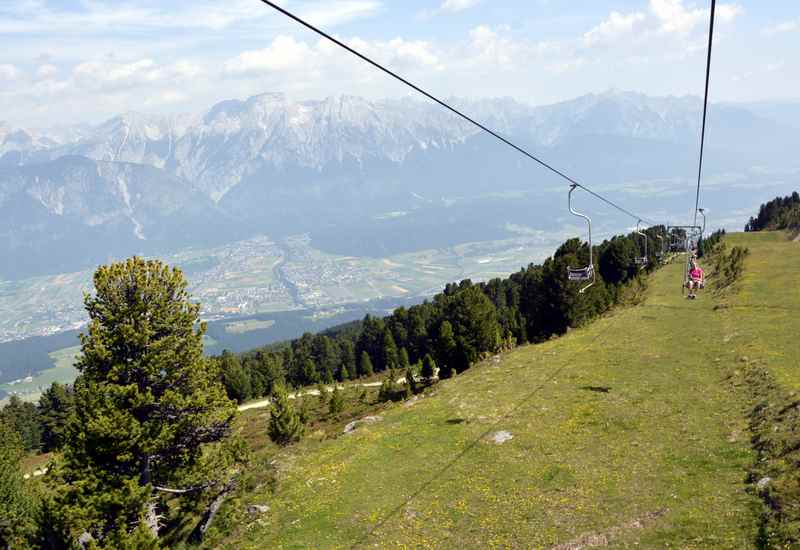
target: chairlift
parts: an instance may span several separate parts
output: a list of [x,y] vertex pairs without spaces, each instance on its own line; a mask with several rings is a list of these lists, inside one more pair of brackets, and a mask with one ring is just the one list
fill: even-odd
[[655,256],[658,262],[660,263],[662,262],[664,258],[665,253],[664,255],[665,242],[664,237],[661,235],[656,235],[657,238],[661,241],[661,245],[657,251],[656,250]]
[[577,185],[572,183],[568,196],[568,204],[570,212],[574,215],[582,218],[587,221],[588,229],[589,265],[581,268],[573,268],[568,266],[568,281],[582,282],[591,281],[590,283],[579,290],[579,293],[583,293],[595,283],[595,272],[593,262],[593,252],[591,226],[591,219],[587,216],[573,209],[572,204],[572,194]]
[[683,252],[685,247],[685,243],[681,242],[681,240],[677,234],[672,233],[671,239],[669,245],[669,250],[676,253]]
[[643,237],[644,241],[644,255],[640,257],[638,256],[634,258],[634,263],[641,269],[648,265],[647,246],[648,242],[648,238],[646,234],[640,230],[641,220],[637,220],[637,225],[636,232]]

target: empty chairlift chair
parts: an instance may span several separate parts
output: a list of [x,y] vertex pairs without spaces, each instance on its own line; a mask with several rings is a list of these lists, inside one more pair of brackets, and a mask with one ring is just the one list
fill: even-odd
[[656,252],[655,255],[658,262],[661,263],[664,261],[665,251],[665,238],[661,235],[657,235],[657,238],[661,241],[661,245]]
[[584,292],[595,283],[595,272],[593,262],[593,258],[591,224],[591,219],[587,216],[573,209],[571,201],[573,192],[578,185],[572,184],[568,196],[568,204],[570,212],[574,215],[583,218],[588,223],[588,233],[589,263],[587,267],[577,268],[568,267],[568,280],[572,281],[581,282],[591,281],[589,284],[581,288],[579,292],[582,293]]
[[648,257],[647,252],[648,238],[646,234],[640,230],[641,220],[638,220],[637,225],[636,232],[643,237],[644,241],[644,255],[635,257],[634,260],[635,265],[642,269],[648,265]]

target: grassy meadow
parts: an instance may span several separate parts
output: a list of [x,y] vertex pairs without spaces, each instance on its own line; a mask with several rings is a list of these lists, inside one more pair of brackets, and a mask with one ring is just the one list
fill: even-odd
[[[437,384],[416,400],[363,411],[381,419],[342,436],[340,421],[319,426],[299,444],[280,451],[265,439],[267,411],[250,411],[242,418],[258,464],[269,464],[269,482],[256,483],[227,508],[228,519],[213,544],[225,548],[575,548],[597,546],[661,548],[756,548],[762,503],[745,480],[755,458],[747,429],[748,401],[731,381],[742,365],[759,363],[787,388],[798,388],[800,301],[796,272],[800,265],[800,245],[777,233],[728,236],[728,244],[750,247],[743,279],[733,287],[716,293],[710,287],[692,302],[680,293],[683,262],[679,259],[652,275],[642,304],[617,310],[588,326],[543,344],[522,347],[487,360],[454,379]],[[243,511],[248,504],[268,504],[269,512],[255,519]]]

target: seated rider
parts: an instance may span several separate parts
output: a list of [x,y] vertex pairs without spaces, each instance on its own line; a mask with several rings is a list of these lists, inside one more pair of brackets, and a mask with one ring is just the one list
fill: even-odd
[[692,259],[690,264],[689,275],[687,283],[687,287],[689,290],[688,298],[692,299],[696,298],[696,290],[699,289],[704,288],[705,280],[705,275],[703,270],[699,266],[696,260]]

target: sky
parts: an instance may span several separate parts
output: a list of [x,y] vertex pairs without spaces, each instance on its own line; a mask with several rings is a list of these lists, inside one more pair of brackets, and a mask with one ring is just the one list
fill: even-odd
[[[21,127],[36,128],[98,122],[127,111],[160,113],[201,112],[219,101],[269,92],[283,92],[293,99],[317,99],[340,94],[358,95],[374,99],[409,95],[408,89],[294,23],[258,0],[114,0],[0,0],[0,119]],[[283,0],[279,3],[441,97],[512,97],[528,104],[547,104],[610,89],[631,90],[653,95],[702,95],[709,3],[684,0]],[[800,98],[800,4],[795,0],[732,0],[718,3],[711,95],[713,102],[737,102]]]

